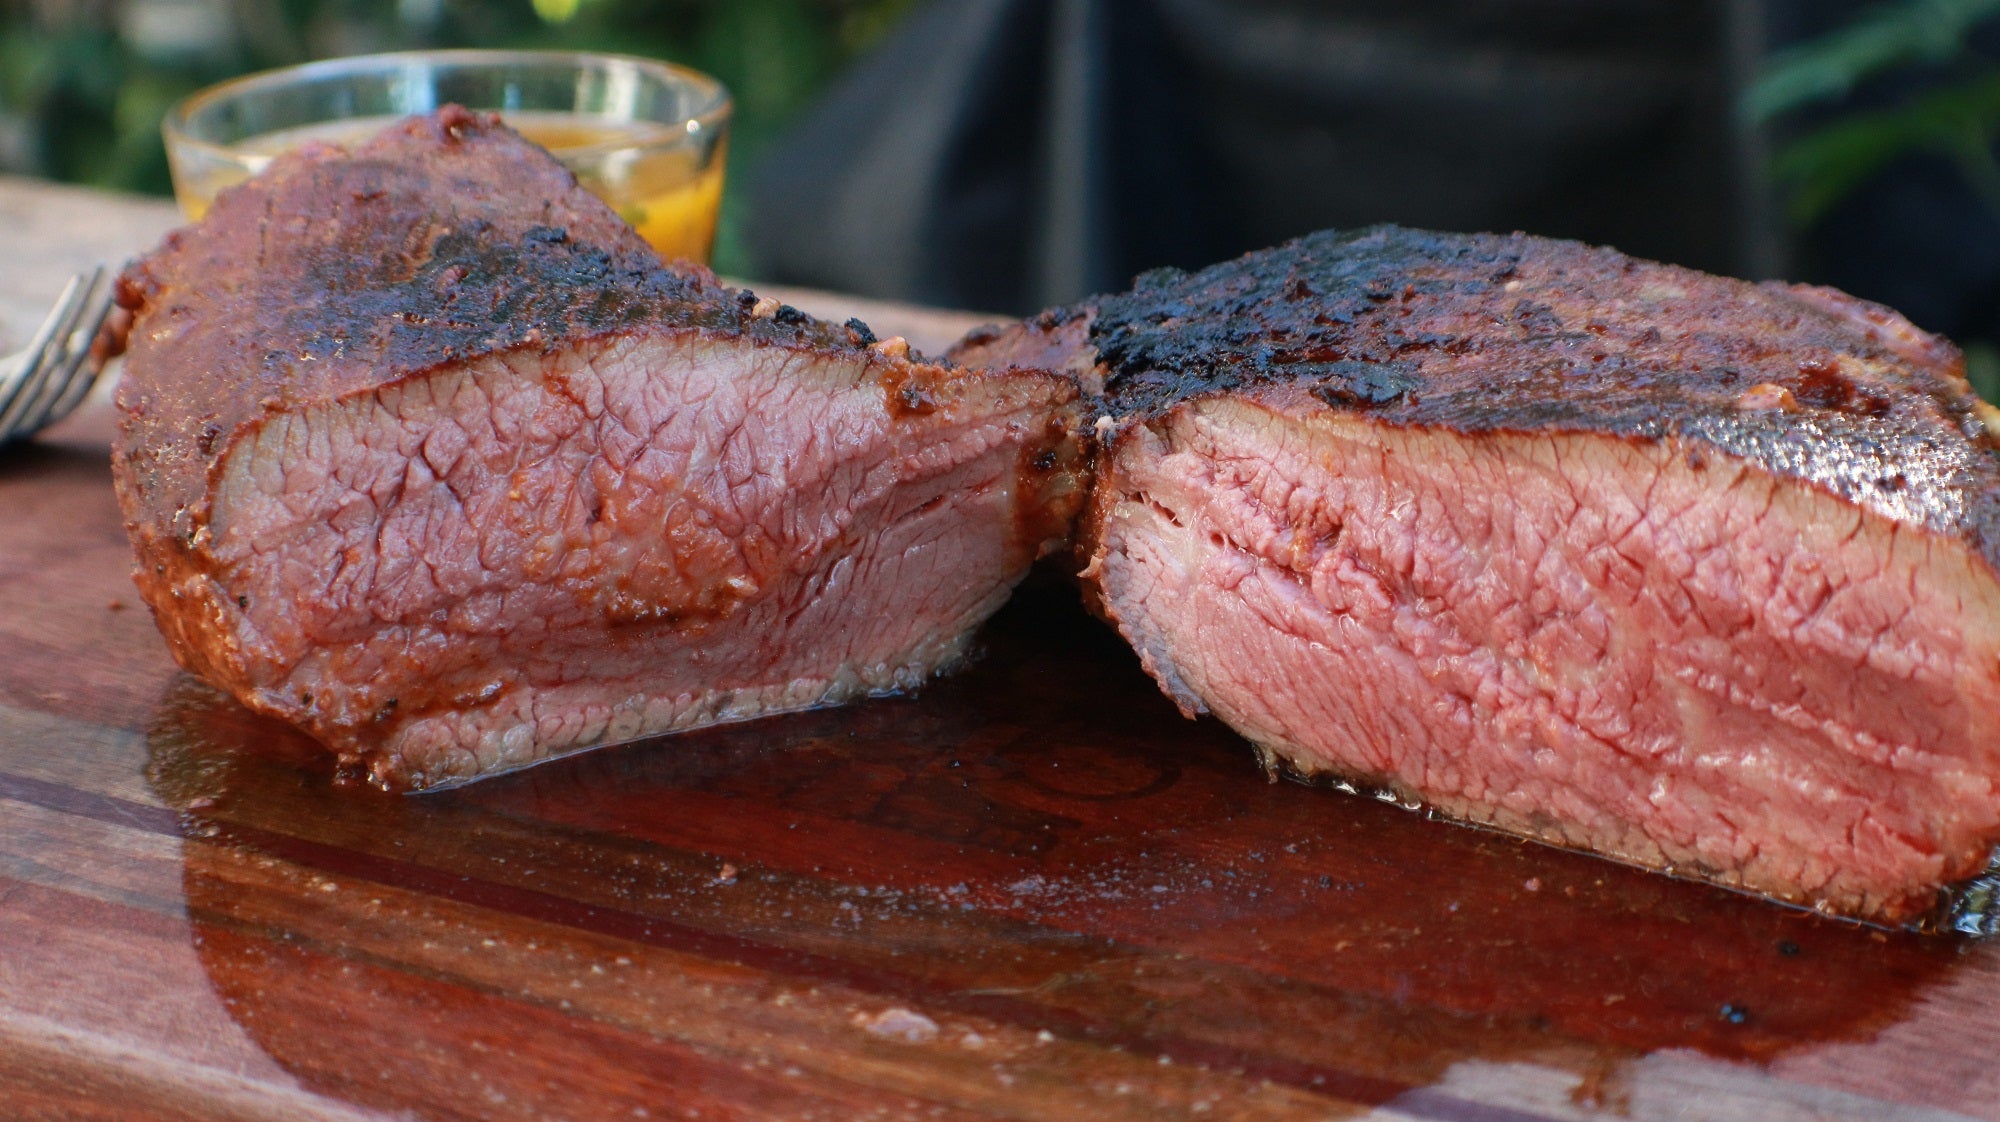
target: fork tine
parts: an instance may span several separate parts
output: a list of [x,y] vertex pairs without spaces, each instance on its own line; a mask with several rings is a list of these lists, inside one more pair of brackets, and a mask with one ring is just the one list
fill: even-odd
[[0,440],[11,434],[11,417],[23,392],[33,386],[53,340],[80,303],[85,278],[80,275],[74,277],[66,284],[54,307],[34,334],[27,348],[21,352],[22,361],[16,369],[6,374],[8,382],[0,399]]
[[94,305],[109,292],[102,284],[104,270],[101,265],[88,274],[74,277],[65,287],[54,308],[35,335],[21,367],[15,371],[0,405],[0,443],[26,436],[51,420],[50,409],[70,390],[80,365],[78,353],[88,357],[89,340],[79,349],[75,338],[87,315],[101,322],[103,312]]
[[64,359],[65,368],[59,376],[50,379],[55,389],[49,396],[47,407],[32,427],[39,429],[64,418],[82,402],[96,383],[103,362],[92,363],[92,354],[96,338],[112,306],[113,288],[101,266],[91,275],[89,294],[79,310]]
[[78,381],[76,376],[81,367],[79,361],[78,335],[88,328],[94,330],[95,325],[90,322],[98,292],[99,272],[93,272],[83,288],[83,294],[64,329],[52,342],[51,349],[41,367],[40,384],[22,404],[15,426],[24,434],[42,429],[53,420],[56,407]]
[[45,427],[56,419],[55,409],[60,399],[79,383],[87,384],[89,380],[75,377],[82,366],[72,354],[58,352],[55,362],[44,366],[37,391],[24,401],[16,423],[20,435],[25,436]]

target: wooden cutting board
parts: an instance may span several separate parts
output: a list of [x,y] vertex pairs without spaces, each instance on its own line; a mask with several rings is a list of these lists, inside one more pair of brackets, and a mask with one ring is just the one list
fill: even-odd
[[[125,576],[130,563],[105,466],[110,416],[100,404],[45,440],[0,459],[0,1118],[215,1119],[1037,1118],[1818,1119],[2000,1118],[2000,944],[1882,933],[1444,823],[1362,798],[1265,781],[1247,748],[1217,723],[1184,721],[1058,581],[1032,587],[987,628],[979,663],[920,695],[602,750],[453,792],[404,798],[338,785],[313,745],[178,674]],[[934,342],[964,320],[807,294],[797,300]],[[95,199],[93,224],[130,230],[167,221],[151,204]]]

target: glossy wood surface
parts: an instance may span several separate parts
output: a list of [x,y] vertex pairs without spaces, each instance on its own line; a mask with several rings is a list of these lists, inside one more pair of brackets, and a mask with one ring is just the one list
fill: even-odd
[[[988,628],[981,662],[923,695],[612,748],[446,793],[404,799],[337,785],[313,746],[178,674],[125,576],[130,560],[107,479],[108,413],[100,403],[38,443],[0,456],[0,1119],[1034,1118],[1827,1119],[2000,1118],[2000,946],[1877,932],[1423,818],[1387,804],[1263,780],[1246,748],[1218,724],[1181,720],[1118,643],[1053,583],[1027,591]],[[23,266],[0,271],[0,315],[13,333],[73,264],[137,250],[172,220],[160,205],[0,182],[0,235]],[[935,344],[965,318],[788,293],[795,301]]]

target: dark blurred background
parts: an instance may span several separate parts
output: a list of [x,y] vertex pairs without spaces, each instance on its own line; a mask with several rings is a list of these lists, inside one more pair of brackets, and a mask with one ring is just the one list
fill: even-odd
[[2000,0],[721,0],[0,0],[0,171],[162,194],[169,188],[156,122],[173,100],[222,77],[314,58],[412,47],[485,46],[602,49],[668,58],[714,73],[732,88],[739,106],[717,269],[747,279],[820,285],[875,296],[1017,313],[1124,284],[1155,265],[1195,266],[1317,228],[1391,221],[1449,229],[1513,229],[1580,238],[1713,271],[1829,283],[1883,302],[1960,341],[1988,398],[2000,387]]

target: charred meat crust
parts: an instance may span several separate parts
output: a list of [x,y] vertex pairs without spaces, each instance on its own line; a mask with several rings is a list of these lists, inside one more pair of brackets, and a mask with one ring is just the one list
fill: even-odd
[[1955,349],[1887,309],[1826,289],[1732,280],[1628,257],[1613,250],[1523,235],[1457,235],[1382,226],[1355,231],[1326,231],[1193,273],[1162,269],[1140,277],[1132,290],[969,336],[950,355],[972,365],[1087,369],[1096,415],[1142,424],[1180,403],[1211,394],[1246,393],[1300,406],[1364,411],[1385,423],[1466,432],[1590,432],[1648,441],[1677,438],[1692,450],[1707,447],[1935,532],[1964,536],[2000,571],[2000,458]]
[[[108,346],[132,352],[143,370],[145,352],[170,347],[177,357],[172,385],[129,379],[119,393],[142,502],[171,518],[198,505],[232,432],[266,414],[375,389],[467,357],[649,327],[711,331],[804,351],[872,354],[865,335],[723,285],[703,268],[666,268],[652,248],[552,160],[530,165],[517,160],[519,138],[494,116],[449,106],[435,115],[411,118],[349,153],[330,146],[305,150],[279,162],[251,188],[225,191],[201,226],[181,229],[119,278],[118,301],[125,311]],[[548,202],[539,209],[492,206],[495,183]],[[188,418],[198,418],[192,441],[183,439]],[[145,331],[123,335],[140,318]]]

